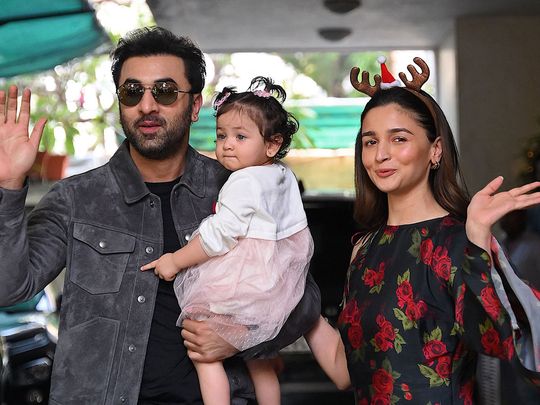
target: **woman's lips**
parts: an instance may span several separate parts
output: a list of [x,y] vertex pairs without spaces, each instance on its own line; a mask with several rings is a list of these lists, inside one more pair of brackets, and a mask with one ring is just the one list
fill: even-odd
[[397,170],[395,169],[380,169],[375,171],[378,177],[386,178],[394,174]]

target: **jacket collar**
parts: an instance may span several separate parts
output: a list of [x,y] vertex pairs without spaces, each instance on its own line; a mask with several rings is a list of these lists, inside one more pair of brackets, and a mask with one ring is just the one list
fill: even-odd
[[[129,152],[129,143],[125,139],[110,160],[109,164],[112,172],[123,195],[126,203],[130,204],[138,201],[150,193],[138,169],[133,161]],[[186,155],[186,162],[183,174],[179,184],[183,185],[189,189],[192,193],[201,198],[205,196],[205,187],[206,183],[205,168],[205,164],[198,153],[189,145]]]

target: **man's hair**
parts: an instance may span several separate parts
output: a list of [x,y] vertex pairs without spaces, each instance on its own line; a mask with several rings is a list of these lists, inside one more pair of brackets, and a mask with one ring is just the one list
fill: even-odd
[[116,88],[120,85],[119,80],[122,67],[124,63],[128,58],[142,56],[170,55],[178,57],[182,59],[185,65],[187,78],[191,86],[191,93],[200,93],[204,87],[206,71],[204,56],[202,52],[194,42],[187,37],[175,35],[170,31],[160,27],[144,27],[130,32],[120,39],[115,49],[111,51],[112,68],[111,69],[113,78]]

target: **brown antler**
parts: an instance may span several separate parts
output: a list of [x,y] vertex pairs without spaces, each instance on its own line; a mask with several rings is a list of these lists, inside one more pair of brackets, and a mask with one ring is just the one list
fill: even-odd
[[350,74],[350,79],[351,83],[355,89],[371,97],[380,89],[381,78],[379,74],[374,75],[375,86],[370,85],[369,78],[369,72],[365,71],[362,72],[362,79],[360,83],[358,80],[358,76],[360,69],[357,67],[352,67]]
[[417,91],[419,91],[424,83],[428,80],[430,73],[429,67],[424,60],[419,57],[416,57],[412,60],[421,68],[421,73],[418,72],[416,68],[412,65],[407,66],[408,71],[412,74],[412,80],[407,80],[405,73],[401,72],[399,73],[399,77],[407,88]]

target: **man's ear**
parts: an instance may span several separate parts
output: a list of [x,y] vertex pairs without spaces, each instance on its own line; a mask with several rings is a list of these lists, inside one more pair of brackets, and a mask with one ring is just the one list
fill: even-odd
[[282,135],[278,134],[276,134],[271,137],[270,141],[265,141],[266,147],[266,153],[267,157],[272,158],[276,157],[275,156],[279,151],[283,143],[283,139]]
[[197,122],[199,118],[199,113],[203,103],[203,99],[202,94],[198,93],[193,95],[191,121],[193,122]]

